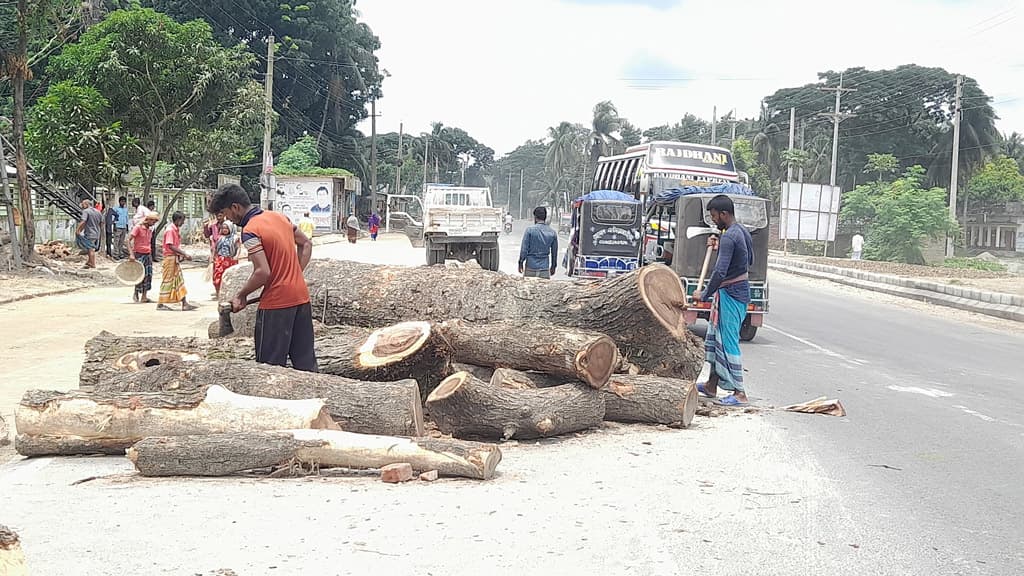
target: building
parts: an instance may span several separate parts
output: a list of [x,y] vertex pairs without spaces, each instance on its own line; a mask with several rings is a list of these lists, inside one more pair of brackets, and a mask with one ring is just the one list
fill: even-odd
[[332,169],[330,175],[276,175],[276,190],[271,200],[273,210],[284,214],[297,224],[307,211],[314,223],[315,231],[321,233],[336,232],[343,228],[344,221],[355,207],[355,202],[361,191],[361,184],[358,178],[346,171]]
[[1005,210],[995,213],[982,213],[969,215],[963,224],[963,243],[968,253],[974,254],[987,251],[1019,252],[1024,254],[1024,202],[1007,202]]

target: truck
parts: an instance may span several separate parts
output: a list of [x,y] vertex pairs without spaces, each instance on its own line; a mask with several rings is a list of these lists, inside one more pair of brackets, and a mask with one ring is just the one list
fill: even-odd
[[423,236],[427,265],[442,264],[448,259],[455,259],[464,262],[474,258],[483,269],[497,271],[499,267],[499,237],[503,222],[502,210],[492,206],[489,189],[428,184],[422,196],[423,214]]

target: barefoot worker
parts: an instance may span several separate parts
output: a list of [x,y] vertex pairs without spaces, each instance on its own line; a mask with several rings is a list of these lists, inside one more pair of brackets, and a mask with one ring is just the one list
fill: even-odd
[[727,406],[742,406],[748,402],[744,387],[739,335],[750,300],[748,270],[753,261],[753,245],[750,233],[735,220],[734,202],[727,196],[719,194],[709,201],[707,207],[713,221],[723,232],[720,239],[713,236],[708,240],[709,248],[718,247],[718,258],[713,272],[703,293],[695,296],[703,301],[712,300],[712,307],[705,342],[706,361],[710,363],[711,369],[708,383],[698,384],[699,393],[707,397],[715,398],[719,387],[731,391],[731,395],[715,402]]
[[232,311],[238,312],[246,307],[250,293],[262,288],[255,326],[255,340],[256,362],[284,366],[290,358],[293,369],[317,373],[318,367],[315,353],[310,296],[302,273],[312,256],[312,242],[284,214],[262,210],[251,205],[247,192],[237,184],[224,184],[215,193],[208,208],[211,213],[224,215],[226,219],[242,227],[241,240],[248,252],[248,259],[253,265],[252,274],[244,285],[231,300]]
[[141,222],[134,226],[126,241],[129,261],[138,261],[144,266],[144,279],[136,285],[133,295],[133,301],[140,303],[149,303],[148,292],[151,288],[153,275],[151,242],[152,236],[152,226],[156,224],[160,218],[158,214],[152,213],[144,216]]
[[184,214],[179,211],[172,214],[172,221],[164,235],[163,240],[162,280],[157,310],[168,311],[173,309],[168,305],[181,303],[181,311],[191,311],[199,308],[187,302],[187,291],[180,262],[184,260],[191,261],[192,257],[181,249],[181,242],[180,227],[184,224],[185,218]]

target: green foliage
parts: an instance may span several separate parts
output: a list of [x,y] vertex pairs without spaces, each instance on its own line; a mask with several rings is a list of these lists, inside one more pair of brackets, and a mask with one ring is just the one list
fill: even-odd
[[985,164],[970,180],[963,200],[979,207],[984,211],[988,211],[1001,209],[1006,202],[1024,200],[1024,176],[1015,160],[1004,156],[1000,156]]
[[772,184],[769,169],[758,160],[758,156],[754,149],[751,141],[742,137],[736,139],[731,145],[735,166],[738,171],[746,172],[749,178],[751,188],[761,197],[771,197],[774,188]]
[[859,186],[845,195],[841,216],[844,222],[867,227],[865,255],[868,259],[923,264],[924,260],[921,251],[921,243],[928,238],[940,238],[957,226],[949,217],[945,190],[941,188],[924,188],[926,170],[920,166],[909,167],[903,177],[890,183],[875,183]]
[[899,168],[899,162],[896,156],[891,154],[869,154],[863,170],[864,173],[877,173],[878,177],[878,182],[882,180],[884,175],[889,174],[895,174]]
[[[72,80],[81,85],[90,85],[106,98],[117,115],[125,132],[135,138],[146,152],[145,162],[140,166],[144,175],[144,194],[149,194],[158,160],[173,161],[179,174],[196,173],[217,166],[215,158],[237,155],[238,147],[229,132],[244,125],[248,128],[253,115],[262,113],[264,106],[252,98],[258,89],[247,76],[254,59],[241,45],[225,49],[213,37],[210,27],[200,20],[181,24],[151,9],[117,10],[83,34],[77,43],[66,45],[59,56],[52,59],[49,71],[54,78]],[[251,108],[243,109],[236,105],[243,100]],[[220,147],[201,150],[215,142]]]
[[998,262],[990,262],[975,258],[946,258],[942,266],[946,268],[959,269],[969,269],[996,272],[1003,272],[1007,270],[1006,266]]
[[297,140],[281,154],[275,166],[275,174],[298,174],[319,167],[321,156],[314,137],[306,135]]
[[112,121],[108,102],[97,90],[65,81],[50,86],[46,95],[38,100],[30,111],[26,137],[27,150],[35,169],[52,181],[63,185],[80,184],[92,193],[97,187],[115,188],[121,184],[123,175],[139,160],[142,151],[133,138],[124,134],[120,122]]
[[781,152],[779,156],[780,156],[782,168],[787,169],[792,167],[794,170],[807,167],[810,160],[810,154],[805,150],[795,149],[788,149]]

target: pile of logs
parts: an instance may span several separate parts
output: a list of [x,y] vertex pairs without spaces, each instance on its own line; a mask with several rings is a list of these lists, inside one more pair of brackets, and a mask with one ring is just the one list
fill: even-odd
[[[119,336],[104,331],[87,342],[79,390],[67,393],[34,390],[25,394],[16,414],[16,448],[22,455],[126,454],[143,475],[219,475],[264,468],[292,471],[334,467],[373,469],[406,463],[419,473],[491,479],[502,456],[497,446],[482,441],[551,437],[599,427],[606,421],[688,427],[699,405],[693,379],[702,363],[702,344],[685,331],[682,290],[677,276],[667,267],[653,266],[604,282],[559,283],[517,278],[470,268],[394,268],[336,261],[315,261],[306,269],[319,328],[315,339],[320,375],[255,363],[245,313],[234,316],[235,335],[215,339]],[[221,293],[230,295],[244,265],[229,270]]]

